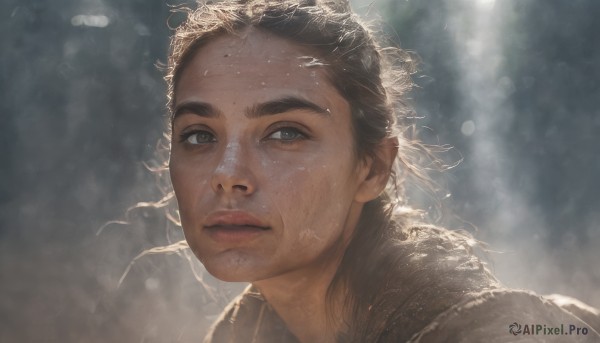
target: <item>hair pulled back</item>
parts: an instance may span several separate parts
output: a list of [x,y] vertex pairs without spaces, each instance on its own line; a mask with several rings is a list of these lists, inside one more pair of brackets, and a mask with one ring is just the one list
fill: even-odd
[[[406,230],[408,221],[416,211],[392,214],[395,206],[404,204],[401,179],[408,174],[423,180],[428,180],[417,166],[426,149],[416,141],[405,136],[411,127],[412,109],[402,100],[413,85],[410,75],[416,71],[412,55],[398,48],[381,48],[372,33],[349,8],[346,1],[286,0],[282,1],[262,0],[210,2],[199,3],[197,9],[188,11],[186,21],[177,28],[172,38],[167,68],[167,75],[169,107],[172,112],[176,97],[176,86],[184,70],[199,49],[217,36],[227,34],[238,34],[249,28],[259,29],[313,49],[315,57],[304,66],[324,68],[331,83],[350,104],[355,153],[360,158],[372,158],[376,168],[384,166],[376,153],[377,147],[389,138],[398,138],[399,150],[386,191],[365,205],[358,224],[329,290],[328,297],[332,302],[334,292],[344,291],[345,309],[351,316],[346,318],[355,325],[347,335],[351,341],[372,341],[383,334],[373,314],[389,315],[388,310],[395,305],[382,305],[378,286],[390,282],[385,270],[371,271],[374,262],[391,267],[408,256],[391,253],[395,242],[405,241],[411,237],[443,237],[431,244],[454,240],[459,243],[448,245],[449,250],[465,246],[463,238],[445,231],[425,230],[421,232]],[[414,287],[421,287],[417,276]],[[379,312],[371,307],[382,306]]]

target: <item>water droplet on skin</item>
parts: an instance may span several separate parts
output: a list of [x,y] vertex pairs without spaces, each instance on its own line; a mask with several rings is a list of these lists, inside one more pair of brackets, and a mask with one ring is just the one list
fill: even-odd
[[261,82],[261,85],[264,86],[266,85],[266,82]]
[[208,70],[205,70],[203,74],[203,76],[206,76],[208,72]]
[[291,73],[286,73],[286,77],[287,75],[289,78],[290,74]]
[[267,63],[271,63],[271,62],[270,58],[268,61],[267,59]]
[[239,75],[242,73],[239,71],[237,71],[236,74]]

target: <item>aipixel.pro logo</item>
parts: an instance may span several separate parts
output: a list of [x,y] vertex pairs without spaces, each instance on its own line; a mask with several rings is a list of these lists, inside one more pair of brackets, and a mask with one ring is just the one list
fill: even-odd
[[516,336],[519,335],[542,335],[546,336],[555,335],[587,335],[589,332],[589,328],[585,327],[579,327],[575,325],[571,324],[560,324],[560,326],[549,326],[545,324],[525,324],[521,325],[520,323],[514,322],[509,325],[509,333]]

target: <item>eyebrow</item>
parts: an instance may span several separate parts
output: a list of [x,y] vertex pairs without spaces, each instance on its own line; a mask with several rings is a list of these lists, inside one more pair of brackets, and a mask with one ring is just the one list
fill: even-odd
[[[266,116],[279,114],[294,110],[305,110],[325,116],[330,116],[330,111],[308,100],[293,96],[289,96],[278,99],[272,100],[254,105],[245,110],[245,116],[249,118],[256,118]],[[199,101],[186,101],[176,106],[174,110],[173,120],[184,113],[189,113],[204,117],[214,118],[219,117],[221,113],[208,103]]]
[[326,116],[331,115],[329,111],[310,101],[298,97],[290,96],[257,104],[252,107],[246,112],[246,116],[250,118],[279,114],[294,110],[305,110]]
[[182,103],[175,106],[172,120],[174,120],[179,116],[186,113],[191,113],[199,116],[206,117],[217,117],[221,114],[213,108],[214,107],[207,103],[198,101],[187,101]]

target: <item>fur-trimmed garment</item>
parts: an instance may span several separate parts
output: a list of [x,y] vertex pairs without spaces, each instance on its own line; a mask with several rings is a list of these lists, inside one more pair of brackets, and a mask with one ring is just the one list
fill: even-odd
[[[388,248],[400,251],[391,258],[385,257],[375,261],[373,276],[365,274],[365,280],[378,280],[377,275],[390,272],[394,277],[385,277],[384,285],[374,281],[370,298],[373,304],[351,332],[338,334],[338,342],[368,343],[375,342],[578,342],[600,342],[600,312],[574,299],[559,296],[543,297],[528,291],[509,289],[500,285],[477,258],[469,251],[461,248],[462,244],[448,243],[453,239],[447,230],[430,227],[416,227],[408,230],[405,237],[392,243]],[[254,287],[248,287],[243,293],[231,302],[211,329],[203,343],[273,343],[298,342],[282,320]]]

